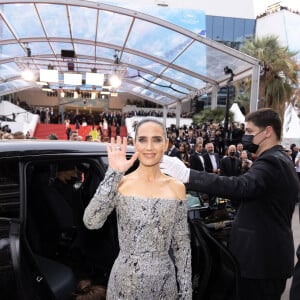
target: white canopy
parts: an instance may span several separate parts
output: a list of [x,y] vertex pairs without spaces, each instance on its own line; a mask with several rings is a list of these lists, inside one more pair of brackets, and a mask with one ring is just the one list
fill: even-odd
[[289,145],[293,143],[294,143],[298,146],[300,146],[300,120],[292,104],[289,104],[285,110],[283,126],[282,143],[287,147],[291,146]]
[[233,120],[234,122],[243,123],[245,122],[245,117],[242,113],[237,103],[233,103],[230,109],[230,112],[234,113],[233,114]]

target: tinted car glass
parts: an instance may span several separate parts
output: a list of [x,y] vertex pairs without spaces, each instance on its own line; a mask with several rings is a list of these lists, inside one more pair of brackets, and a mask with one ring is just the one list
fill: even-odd
[[7,159],[5,160],[0,160],[0,217],[5,218],[18,218],[20,213],[20,202],[19,179],[19,170],[18,161],[15,159]]
[[[1,292],[0,299],[8,300],[13,299],[17,299],[17,287],[15,279],[15,275],[13,265],[10,248],[10,222],[6,220],[0,220],[0,290]],[[8,291],[7,287],[11,288]]]
[[[26,239],[40,270],[44,272],[47,278],[53,275],[48,273],[49,265],[59,263],[58,269],[66,265],[65,271],[70,280],[64,287],[64,292],[70,294],[76,290],[73,281],[78,282],[80,277],[95,278],[103,284],[107,284],[110,270],[119,250],[115,212],[110,215],[102,228],[96,231],[86,229],[82,220],[84,211],[94,194],[104,175],[105,167],[100,159],[87,159],[75,157],[77,159],[36,161],[27,165],[27,210]],[[60,182],[58,174],[71,171],[75,170],[72,181],[67,178],[66,182]],[[50,290],[54,291],[59,283],[53,281]]]

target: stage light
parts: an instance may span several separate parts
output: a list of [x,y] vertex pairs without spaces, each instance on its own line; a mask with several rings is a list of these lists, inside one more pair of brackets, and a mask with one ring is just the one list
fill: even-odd
[[119,77],[115,74],[113,74],[110,78],[109,80],[111,85],[113,88],[117,88],[120,87],[121,83],[121,81]]
[[34,74],[31,70],[27,69],[23,71],[21,75],[24,80],[29,81],[34,81],[35,77],[34,79]]
[[48,69],[40,69],[40,81],[50,82],[54,83],[58,83],[59,79],[58,70]]
[[87,72],[86,75],[86,83],[87,85],[102,86],[103,84],[104,78],[104,74],[96,73],[90,72],[92,73]]

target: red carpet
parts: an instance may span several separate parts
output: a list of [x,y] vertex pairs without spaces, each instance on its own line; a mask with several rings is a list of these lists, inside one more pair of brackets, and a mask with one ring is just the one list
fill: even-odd
[[66,128],[64,124],[44,124],[38,123],[34,135],[35,138],[40,139],[47,139],[49,134],[55,134],[58,138],[59,139],[65,140],[67,139],[66,132]]
[[[54,134],[61,140],[66,140],[67,138],[66,133],[66,129],[65,124],[44,124],[38,123],[34,135],[35,138],[40,139],[47,139],[49,135],[50,134]],[[92,127],[93,126],[90,125],[86,126],[80,126],[80,129],[78,130],[78,134],[85,140],[86,135],[88,135],[92,128]],[[126,137],[127,135],[127,130],[125,126],[121,126],[120,131],[120,136],[122,137]],[[75,130],[75,125],[71,125],[72,130]],[[112,130],[112,131],[112,136],[114,136],[116,131]]]

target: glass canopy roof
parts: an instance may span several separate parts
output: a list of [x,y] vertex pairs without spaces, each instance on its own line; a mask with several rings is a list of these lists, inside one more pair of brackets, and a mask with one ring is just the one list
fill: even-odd
[[[22,70],[29,69],[35,72],[37,79],[40,69],[47,69],[49,65],[61,72],[68,72],[68,62],[74,63],[74,71],[84,74],[96,69],[98,73],[110,74],[115,73],[122,77],[122,84],[118,91],[129,93],[162,105],[169,105],[209,92],[213,86],[221,87],[227,84],[228,75],[224,74],[224,66],[234,69],[235,80],[251,75],[254,67],[258,65],[258,61],[237,51],[211,40],[199,34],[165,20],[133,10],[107,4],[80,0],[32,1],[21,0],[17,1],[2,0],[0,6],[0,96],[36,86],[35,82],[22,80],[21,76]],[[72,50],[75,54],[74,58],[65,57],[61,55],[61,50]]]

